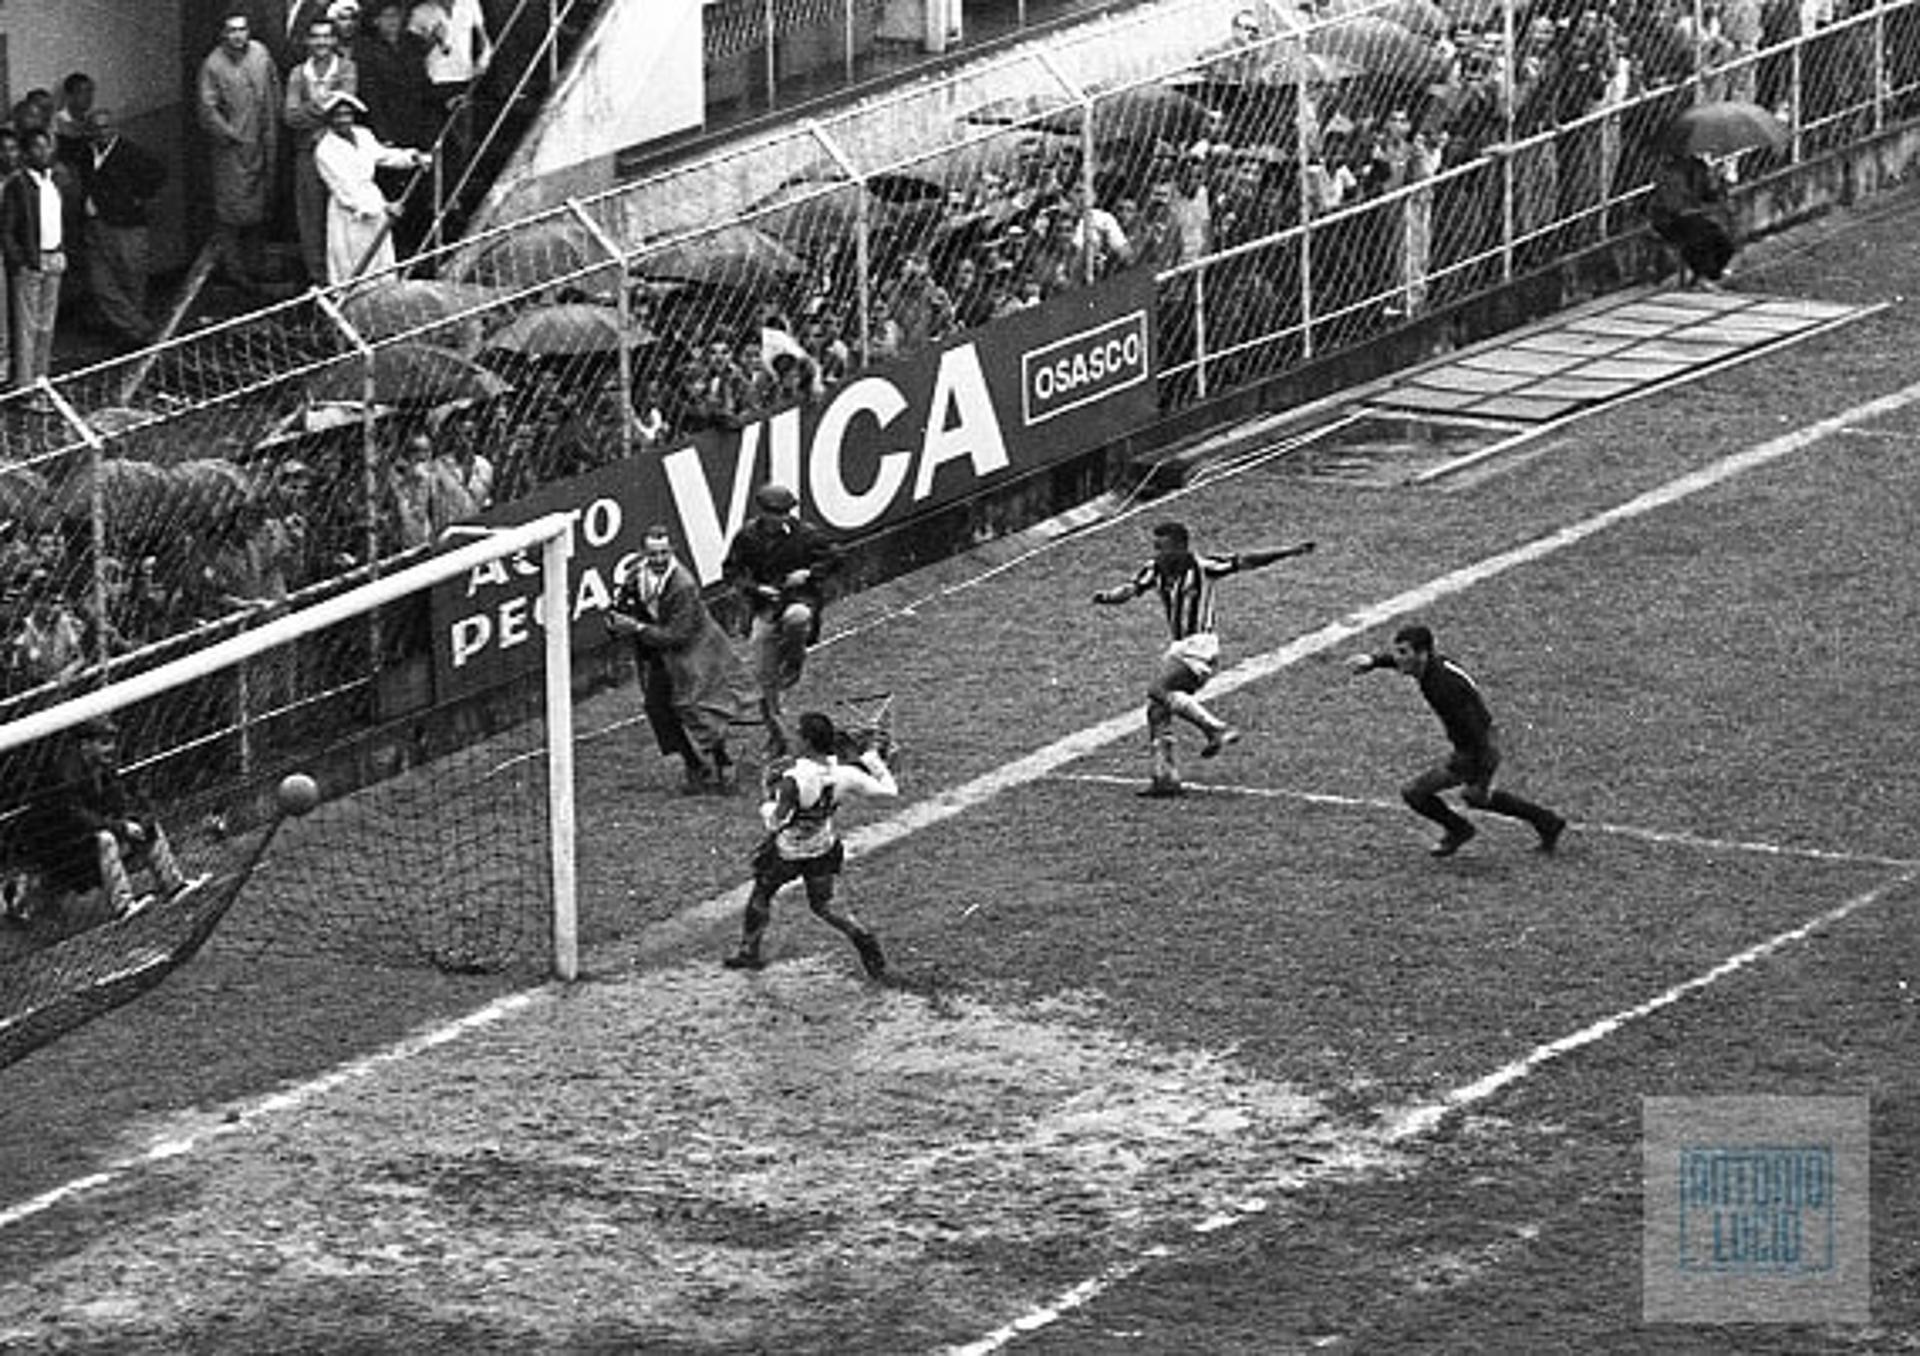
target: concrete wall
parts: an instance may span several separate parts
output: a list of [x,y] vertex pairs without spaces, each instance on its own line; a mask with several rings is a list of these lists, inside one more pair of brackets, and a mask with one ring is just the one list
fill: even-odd
[[7,106],[37,86],[55,91],[70,72],[86,72],[97,82],[97,103],[118,113],[123,133],[166,158],[171,170],[168,188],[156,208],[155,267],[164,268],[178,264],[185,218],[183,104],[178,56],[181,44],[182,0],[0,0],[0,30],[7,42]]

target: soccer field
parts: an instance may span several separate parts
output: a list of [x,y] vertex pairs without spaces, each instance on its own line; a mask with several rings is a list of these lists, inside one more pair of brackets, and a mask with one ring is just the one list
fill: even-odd
[[[1589,417],[1458,478],[1416,487],[1321,473],[1303,458],[1254,460],[1087,530],[941,566],[838,605],[802,698],[893,689],[906,756],[903,801],[860,805],[845,894],[888,944],[896,982],[865,984],[850,949],[783,895],[762,975],[724,972],[753,825],[749,804],[681,800],[631,728],[632,690],[597,696],[580,715],[587,981],[565,990],[209,953],[145,1000],[0,1073],[0,1350],[565,1350],[691,1352],[1893,1351],[1920,1348],[1920,838],[1915,676],[1920,327],[1901,303],[1797,347]],[[1871,1099],[1873,1316],[1867,1325],[1651,1325],[1642,1320],[1642,1098],[1762,1093]],[[1223,583],[1224,670],[1208,697],[1247,737],[1212,762],[1182,747],[1189,796],[1147,801],[1139,698],[1165,634],[1155,602],[1094,609],[1086,599],[1136,569],[1161,518],[1187,521],[1203,551],[1318,540],[1317,553]],[[1444,862],[1396,792],[1444,743],[1412,682],[1339,664],[1417,618],[1479,679],[1506,738],[1501,780],[1574,821],[1551,858],[1523,825],[1479,815],[1480,837]],[[1757,253],[1741,287],[1853,304],[1883,303],[1920,284],[1909,197]]]

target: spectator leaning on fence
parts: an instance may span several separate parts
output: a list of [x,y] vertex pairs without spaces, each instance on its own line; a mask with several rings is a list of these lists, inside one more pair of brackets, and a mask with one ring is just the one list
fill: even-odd
[[356,124],[366,106],[353,94],[338,90],[327,98],[322,110],[327,126],[313,151],[316,172],[327,193],[324,275],[329,285],[340,286],[361,277],[376,277],[393,269],[396,259],[391,227],[405,210],[385,197],[375,179],[382,168],[420,168],[431,162],[425,151],[383,145],[370,130]]

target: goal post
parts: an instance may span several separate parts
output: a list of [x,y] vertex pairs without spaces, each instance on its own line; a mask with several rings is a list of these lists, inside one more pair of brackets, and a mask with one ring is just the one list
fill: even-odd
[[[20,823],[31,818],[32,798],[23,785],[51,784],[47,772],[90,722],[138,715],[156,734],[122,750],[124,767],[165,768],[164,787],[144,786],[162,818],[195,816],[218,827],[175,848],[187,872],[225,879],[251,874],[259,855],[240,873],[241,844],[271,837],[276,777],[332,756],[344,769],[319,812],[282,835],[269,864],[295,855],[313,859],[303,907],[281,909],[299,927],[325,927],[304,915],[332,910],[363,934],[411,938],[441,969],[500,969],[499,950],[449,941],[451,930],[473,926],[474,893],[457,873],[507,837],[521,873],[497,868],[480,885],[497,896],[516,891],[514,879],[540,883],[500,909],[534,907],[531,895],[546,894],[546,926],[532,913],[512,943],[515,958],[571,982],[579,972],[571,609],[574,514],[555,513],[500,529],[467,529],[471,538],[414,564],[156,667],[0,724],[0,766],[9,776],[2,807],[10,913],[20,851]],[[482,716],[421,697],[398,718],[386,761],[367,752],[386,717],[375,693],[387,657],[375,615],[425,616],[435,589],[516,560],[521,574],[537,558],[544,635],[537,675],[529,671]],[[288,698],[278,712],[294,733],[277,741],[277,759],[260,766],[228,757],[234,727],[219,724],[219,692],[250,668],[296,674],[298,690],[322,695]],[[34,932],[21,926],[0,931],[0,980],[21,977],[12,967],[91,933],[95,950],[118,921],[97,911],[80,925]],[[342,665],[372,670],[335,687],[314,656],[352,651]],[[359,725],[318,703],[352,688]],[[395,859],[416,871],[375,864],[389,839]],[[124,977],[109,954],[91,972]],[[368,770],[357,780],[344,772],[349,757]],[[544,843],[537,842],[532,821],[544,811]],[[360,799],[370,806],[355,817],[343,812]],[[501,762],[501,741],[511,741],[515,753]],[[135,948],[144,957],[155,952],[149,939]],[[543,958],[535,929],[546,932]]]

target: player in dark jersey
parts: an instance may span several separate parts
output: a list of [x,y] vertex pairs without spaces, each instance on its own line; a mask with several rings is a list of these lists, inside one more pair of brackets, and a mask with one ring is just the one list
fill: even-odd
[[1155,797],[1178,796],[1183,791],[1174,754],[1173,723],[1175,716],[1197,727],[1206,737],[1200,756],[1211,758],[1240,738],[1239,732],[1201,703],[1197,695],[1219,665],[1220,642],[1215,627],[1215,593],[1218,579],[1313,551],[1315,543],[1218,555],[1201,555],[1191,549],[1188,527],[1178,522],[1165,522],[1152,529],[1154,556],[1129,582],[1096,592],[1092,601],[1105,605],[1123,604],[1151,591],[1159,596],[1172,638],[1147,693],[1146,715],[1152,758],[1151,780],[1140,794]]
[[877,938],[850,912],[833,908],[834,878],[842,870],[845,854],[834,816],[841,796],[850,793],[876,797],[896,797],[899,788],[880,748],[868,747],[860,754],[857,765],[840,763],[834,753],[838,736],[830,717],[809,711],[796,724],[803,751],[770,786],[770,798],[760,808],[768,836],[754,855],[754,881],[745,909],[741,947],[722,962],[729,969],[759,970],[764,967],[761,945],[770,922],[773,898],[787,882],[803,880],[809,905],[816,916],[849,938],[869,976],[878,979],[885,974],[885,959]]
[[1435,857],[1450,857],[1476,834],[1475,826],[1444,803],[1439,793],[1459,785],[1468,806],[1528,822],[1538,834],[1540,851],[1553,853],[1568,823],[1555,812],[1491,785],[1500,760],[1496,727],[1477,685],[1458,663],[1435,652],[1433,632],[1423,624],[1401,626],[1388,653],[1351,655],[1347,665],[1356,674],[1384,668],[1396,669],[1417,680],[1423,696],[1439,718],[1454,750],[1448,760],[1413,779],[1401,792],[1404,800],[1416,813],[1440,825],[1444,835],[1431,851]]

